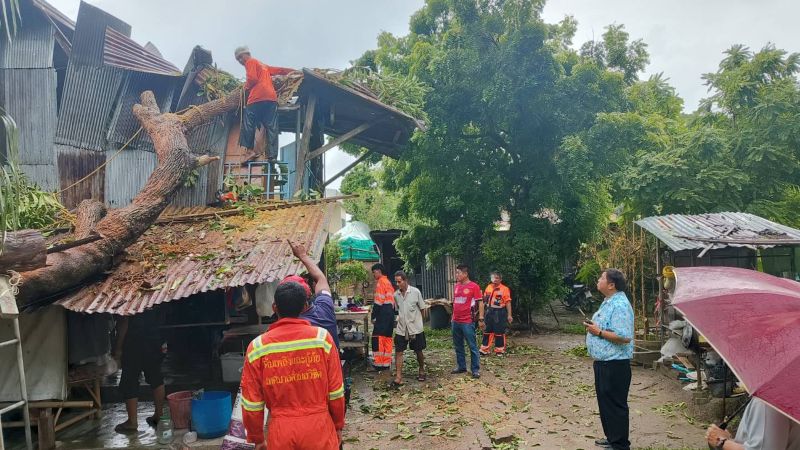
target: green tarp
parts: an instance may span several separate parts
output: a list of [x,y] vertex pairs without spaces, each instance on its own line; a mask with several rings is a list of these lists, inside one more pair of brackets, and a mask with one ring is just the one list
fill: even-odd
[[374,242],[370,237],[370,229],[365,223],[354,221],[349,223],[335,234],[342,252],[341,261],[349,261],[353,260],[360,261],[379,261],[380,257]]

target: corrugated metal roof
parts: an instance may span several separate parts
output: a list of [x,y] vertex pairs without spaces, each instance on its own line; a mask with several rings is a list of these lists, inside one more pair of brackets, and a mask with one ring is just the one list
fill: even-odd
[[182,72],[171,63],[165,60],[134,41],[124,34],[117,31],[110,27],[105,30],[105,39],[103,53],[103,60],[105,64],[130,70],[170,76],[181,76]]
[[151,227],[137,242],[127,249],[127,258],[109,277],[57,302],[66,308],[76,312],[133,315],[164,303],[185,298],[198,293],[231,287],[267,282],[300,272],[302,265],[293,256],[285,239],[290,239],[305,243],[313,256],[319,257],[327,237],[326,229],[333,205],[324,201],[282,207],[273,210],[259,211],[253,219],[241,215],[212,220],[183,223],[168,223]]
[[18,126],[19,136],[19,163],[29,165],[56,164],[53,149],[53,143],[56,127],[56,71],[50,67],[40,69],[12,69],[0,71],[0,104],[15,120]]
[[786,245],[797,245],[800,241],[800,230],[785,226],[748,213],[732,212],[723,212],[694,215],[670,215],[649,217],[636,221],[637,224],[654,235],[674,251],[701,249],[708,247],[715,249],[731,246],[735,247],[766,248],[780,245],[780,241],[786,241]]
[[89,4],[85,2],[81,2],[78,13],[77,22],[72,43],[71,63],[86,65],[99,66],[103,65],[106,29],[110,27],[129,37],[131,33],[131,28],[129,24],[95,6]]
[[44,0],[33,0],[33,5],[39,9],[64,30],[70,30],[74,31],[76,25],[74,21],[46,1]]
[[108,122],[114,111],[115,103],[126,73],[122,69],[111,67],[104,67],[82,66],[70,63],[67,69],[64,91],[60,107],[56,138],[56,143],[99,151],[103,150]]

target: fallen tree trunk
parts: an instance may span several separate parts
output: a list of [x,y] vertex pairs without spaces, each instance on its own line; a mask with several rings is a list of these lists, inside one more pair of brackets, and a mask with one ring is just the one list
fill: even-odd
[[62,293],[79,286],[87,280],[111,269],[114,258],[137,240],[156,220],[166,207],[191,171],[219,159],[214,156],[193,156],[187,143],[186,132],[211,120],[216,116],[238,108],[241,100],[241,89],[236,89],[226,97],[192,107],[183,114],[161,113],[152,92],[147,90],[141,94],[141,104],[134,105],[133,112],[153,142],[158,163],[144,187],[128,206],[105,213],[105,209],[92,202],[84,202],[79,209],[79,224],[75,231],[85,237],[94,232],[100,236],[101,240],[47,255],[47,266],[21,273],[23,279],[16,299],[21,308],[49,303]]
[[20,272],[33,270],[45,266],[46,260],[46,244],[44,236],[39,232],[35,230],[19,230],[21,231],[7,233],[5,239],[0,256],[0,276],[10,270]]

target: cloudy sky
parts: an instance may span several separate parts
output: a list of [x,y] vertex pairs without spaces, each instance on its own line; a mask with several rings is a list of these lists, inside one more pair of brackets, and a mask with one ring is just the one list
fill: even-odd
[[[376,45],[376,37],[382,30],[405,35],[410,15],[422,6],[424,0],[228,0],[221,2],[190,0],[90,0],[89,2],[115,15],[132,26],[134,39],[143,44],[151,40],[166,58],[182,68],[193,47],[199,45],[211,50],[219,67],[243,77],[243,69],[233,60],[232,51],[237,45],[248,44],[254,55],[270,64],[291,67],[345,68],[349,62]],[[544,12],[545,21],[553,22],[572,14],[579,22],[576,45],[601,35],[605,26],[612,23],[624,24],[633,38],[642,38],[649,46],[651,61],[645,76],[662,71],[684,100],[686,110],[693,110],[706,91],[700,78],[701,74],[715,70],[724,50],[738,42],[757,50],[769,42],[789,51],[800,51],[800,29],[795,23],[800,7],[793,0],[549,0]],[[330,151],[326,156],[327,173],[335,173],[353,159],[337,151]],[[73,19],[77,16],[79,0],[48,0]]]

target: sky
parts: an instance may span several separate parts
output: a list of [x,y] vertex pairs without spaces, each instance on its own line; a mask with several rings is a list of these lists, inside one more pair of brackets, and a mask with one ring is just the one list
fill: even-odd
[[[233,49],[240,45],[249,45],[254,56],[269,64],[288,67],[345,68],[365,51],[375,47],[377,35],[384,30],[399,35],[407,34],[410,15],[424,4],[423,0],[236,0],[216,2],[192,0],[88,0],[93,4],[129,23],[133,30],[133,39],[142,44],[152,41],[167,59],[180,68],[184,66],[193,47],[198,44],[211,51],[219,67],[241,77],[245,74],[233,57]],[[701,74],[715,71],[725,49],[740,42],[757,51],[769,42],[790,52],[800,51],[800,29],[795,23],[800,11],[800,3],[792,0],[549,0],[542,15],[546,22],[557,22],[567,15],[575,16],[579,24],[574,46],[602,35],[604,27],[613,23],[624,24],[632,39],[644,39],[650,53],[650,62],[643,77],[662,72],[684,100],[686,111],[692,111],[708,92],[701,79]],[[333,174],[345,167],[354,158],[332,149],[326,155],[326,173]],[[79,0],[47,0],[73,19],[77,17]],[[281,145],[291,142],[282,136]],[[330,187],[339,187],[339,180]]]

